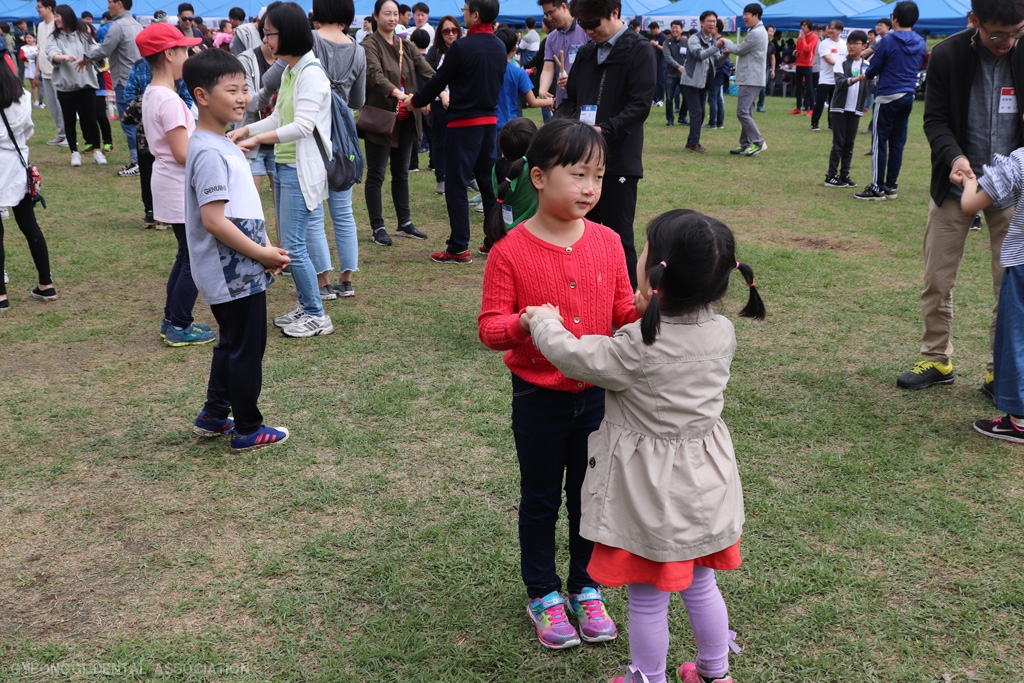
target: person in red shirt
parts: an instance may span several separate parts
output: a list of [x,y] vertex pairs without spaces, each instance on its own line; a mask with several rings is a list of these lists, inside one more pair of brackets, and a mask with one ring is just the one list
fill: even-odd
[[[512,425],[521,475],[519,517],[522,577],[529,597],[527,609],[542,646],[561,650],[581,643],[610,641],[617,636],[616,625],[606,613],[600,587],[586,572],[594,544],[580,535],[582,482],[588,469],[588,438],[604,418],[604,389],[565,376],[538,351],[531,338],[526,306],[557,305],[569,331],[577,337],[589,334],[610,336],[613,330],[639,319],[621,240],[614,230],[584,219],[600,199],[607,145],[596,128],[573,119],[554,119],[539,130],[526,154],[530,178],[538,194],[538,212],[493,243],[485,269],[482,304],[478,322],[480,340],[491,349],[506,351],[504,361],[512,373]],[[555,529],[562,501],[563,475],[569,524],[568,602],[579,626],[580,634],[568,620],[556,565]]]
[[818,37],[812,30],[812,22],[808,19],[804,19],[800,25],[800,34],[795,47],[796,60],[795,85],[796,108],[790,113],[795,115],[810,112],[814,106],[814,89],[812,65],[817,51]]

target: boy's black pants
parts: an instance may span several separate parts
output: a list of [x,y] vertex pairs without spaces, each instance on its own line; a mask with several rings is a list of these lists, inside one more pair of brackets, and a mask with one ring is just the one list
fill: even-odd
[[205,410],[214,418],[223,419],[233,412],[236,432],[243,435],[255,432],[262,424],[263,418],[257,406],[262,386],[262,362],[267,340],[266,292],[210,306],[219,327],[219,339],[213,353]]
[[833,112],[830,113],[833,136],[833,146],[830,154],[828,176],[835,176],[839,168],[838,177],[848,177],[850,169],[860,118],[855,112]]

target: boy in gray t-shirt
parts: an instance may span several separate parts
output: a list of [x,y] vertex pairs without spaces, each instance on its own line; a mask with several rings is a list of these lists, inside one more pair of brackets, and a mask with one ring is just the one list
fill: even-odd
[[242,64],[235,57],[223,50],[204,50],[185,62],[182,75],[199,111],[198,124],[189,144],[185,170],[186,234],[193,278],[219,324],[220,339],[213,353],[206,403],[194,423],[193,433],[208,437],[230,434],[232,451],[248,450],[286,441],[289,435],[288,429],[266,427],[257,405],[262,386],[262,362],[267,340],[266,289],[275,275],[290,261],[285,250],[268,245],[262,206],[248,163],[241,151],[224,134],[227,125],[241,121],[249,101]]

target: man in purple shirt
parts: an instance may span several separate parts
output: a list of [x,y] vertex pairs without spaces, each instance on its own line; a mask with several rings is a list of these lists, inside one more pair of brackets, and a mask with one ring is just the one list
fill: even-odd
[[[587,33],[578,25],[571,14],[567,3],[562,0],[537,0],[544,16],[556,29],[547,35],[545,43],[544,66],[540,77],[538,91],[542,97],[552,92],[551,87],[553,83],[558,86],[554,93],[556,108],[560,105],[566,94],[565,86],[573,63],[580,48],[591,40]],[[556,63],[556,58],[563,63],[560,70]],[[564,75],[558,72],[564,70]]]

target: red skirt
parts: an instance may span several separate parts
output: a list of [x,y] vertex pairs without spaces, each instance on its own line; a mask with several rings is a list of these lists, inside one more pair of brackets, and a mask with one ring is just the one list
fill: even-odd
[[694,564],[716,570],[729,570],[738,568],[741,564],[739,540],[732,546],[709,555],[691,560],[671,562],[655,562],[624,550],[596,543],[587,569],[592,579],[605,586],[614,587],[630,584],[648,584],[666,592],[674,592],[687,589],[692,582]]

